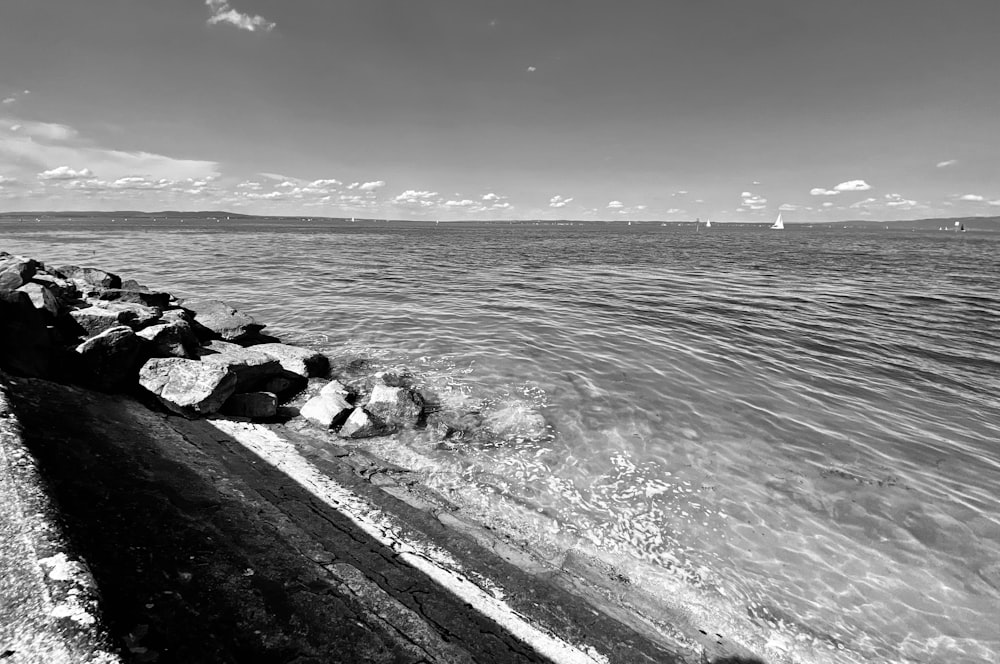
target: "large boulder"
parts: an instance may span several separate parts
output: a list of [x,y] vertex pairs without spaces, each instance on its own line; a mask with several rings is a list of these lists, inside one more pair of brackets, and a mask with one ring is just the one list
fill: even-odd
[[391,429],[409,428],[417,425],[422,409],[422,399],[419,394],[406,387],[393,387],[383,384],[375,385],[365,406],[365,410]]
[[308,400],[300,410],[300,415],[305,418],[325,428],[333,428],[342,423],[349,415],[353,407],[349,404],[347,391],[342,384],[337,381],[332,381],[321,389],[319,393]]
[[155,323],[160,320],[162,313],[161,309],[131,302],[119,301],[100,301],[93,301],[93,306],[117,313],[121,322],[136,331]]
[[140,340],[128,326],[119,326],[107,330],[83,342],[76,347],[75,351],[79,355],[83,381],[99,389],[109,391],[124,389],[132,385],[136,380],[140,348]]
[[35,308],[41,312],[46,319],[53,320],[59,316],[62,308],[62,304],[58,296],[48,288],[40,284],[33,282],[28,282],[16,290],[27,293]]
[[69,312],[71,317],[78,327],[75,331],[77,336],[88,338],[115,327],[122,326],[122,321],[117,312],[97,307],[91,306]]
[[386,435],[392,432],[392,429],[368,413],[362,407],[355,407],[337,433],[340,437],[355,439]]
[[174,320],[170,322],[156,324],[142,329],[137,332],[138,336],[146,342],[147,351],[150,356],[157,357],[172,357],[195,358],[198,347],[197,339],[189,323],[183,320]]
[[198,357],[202,362],[228,368],[237,376],[237,390],[243,392],[255,389],[270,377],[282,372],[279,362],[268,355],[249,348],[245,348],[236,344],[215,340],[197,351]]
[[254,344],[253,350],[267,354],[279,362],[284,369],[291,372],[307,378],[325,375],[329,368],[329,359],[322,353],[317,351],[280,343]]
[[150,392],[168,409],[185,417],[192,418],[216,412],[235,391],[237,380],[235,374],[226,367],[182,358],[152,358],[143,365],[139,373],[139,384]]
[[48,273],[36,272],[31,281],[47,288],[60,299],[63,303],[68,303],[76,299],[80,296],[79,288],[70,280],[61,278]]
[[221,406],[220,413],[227,415],[257,419],[265,419],[274,417],[277,411],[277,399],[275,394],[268,392],[235,393]]
[[40,265],[37,261],[19,256],[5,254],[0,257],[0,290],[15,290],[31,280]]
[[183,306],[194,313],[196,325],[195,329],[200,335],[204,334],[206,338],[215,338],[233,342],[238,342],[252,340],[266,326],[257,322],[252,316],[238,311],[221,300],[203,299],[192,299],[183,302]]
[[169,293],[163,292],[153,292],[148,290],[136,290],[120,288],[105,288],[98,295],[99,299],[104,300],[132,303],[163,309],[168,307],[172,297]]
[[138,331],[160,320],[160,310],[132,303],[98,301],[90,306],[70,311],[70,315],[78,326],[77,335],[86,338],[93,336],[113,327],[124,325]]
[[109,288],[121,288],[122,284],[121,278],[118,275],[94,268],[67,265],[56,269],[57,275],[72,280],[86,290],[91,290]]
[[276,394],[279,403],[285,403],[304,390],[308,384],[308,380],[298,374],[282,369],[280,373],[267,377],[260,385],[260,390]]
[[14,291],[0,290],[0,366],[17,374],[34,377],[45,377],[50,374],[52,345],[49,331],[42,316],[35,307],[29,295],[22,291]]

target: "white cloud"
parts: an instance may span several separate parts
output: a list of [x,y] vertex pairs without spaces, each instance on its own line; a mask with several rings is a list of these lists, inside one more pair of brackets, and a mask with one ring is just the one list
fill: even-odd
[[623,202],[617,200],[613,200],[608,203],[607,208],[610,209],[620,210],[625,207]]
[[438,192],[422,190],[415,190],[409,189],[393,198],[393,202],[399,205],[421,208],[425,208],[432,207],[438,204],[440,196]]
[[779,206],[779,211],[794,211],[802,208],[800,206],[786,203]]
[[965,201],[976,202],[981,202],[985,200],[983,196],[975,194],[965,194],[961,196],[960,195],[959,200]]
[[814,196],[830,196],[837,195],[841,192],[837,190],[833,190],[817,187],[810,190],[810,194]]
[[533,72],[537,71],[537,68],[534,66],[528,66],[527,68],[527,72]]
[[921,206],[914,200],[906,199],[899,194],[895,193],[885,194],[886,205],[889,207],[906,210],[912,209]]
[[957,164],[959,160],[953,159],[949,159],[951,160],[947,160],[939,162],[936,165],[937,168],[945,168]]
[[564,197],[560,195],[556,195],[549,199],[549,207],[554,208],[560,208],[564,207],[575,199],[572,197]]
[[828,201],[822,203],[822,207],[828,208],[833,206],[834,205],[832,202]]
[[838,183],[833,189],[839,192],[850,191],[863,191],[870,190],[871,186],[864,180],[852,180]]
[[740,207],[749,210],[760,210],[766,208],[767,199],[748,191],[743,191],[741,194],[741,200]]
[[464,199],[459,201],[453,200],[449,200],[442,204],[449,208],[466,208],[466,209],[475,207],[478,205],[475,201],[468,199]]
[[17,183],[19,181],[15,178],[12,178],[0,175],[0,187],[6,186],[10,186]]
[[95,175],[87,168],[83,168],[79,170],[72,169],[67,166],[61,166],[38,173],[37,177],[41,180],[59,181],[60,180],[70,180],[91,179]]
[[640,211],[646,210],[649,207],[645,204],[635,205],[635,210]]
[[29,137],[52,142],[65,142],[70,141],[78,136],[78,131],[64,124],[27,121],[22,121],[17,124],[11,126],[11,130],[18,132],[19,136]]
[[857,209],[861,208],[865,208],[869,206],[873,203],[877,202],[878,199],[869,197],[860,201],[857,201],[848,207]]
[[16,100],[16,98],[14,97],[8,97],[3,99],[1,103],[5,105],[13,104]]
[[277,25],[259,15],[252,16],[237,11],[230,6],[227,0],[205,0],[205,4],[211,9],[211,15],[207,21],[210,26],[221,23],[228,23],[240,29],[253,32],[258,30],[269,32]]
[[262,189],[262,184],[260,182],[252,181],[243,181],[236,185],[237,189],[241,189],[255,191]]
[[359,189],[363,191],[374,191],[378,189],[382,188],[386,185],[386,181],[379,180],[377,181],[365,182],[360,185]]
[[1000,199],[996,199],[998,200],[992,200],[987,203],[991,206],[1000,206]]
[[756,180],[752,182],[753,185],[758,186],[762,183],[761,182]]

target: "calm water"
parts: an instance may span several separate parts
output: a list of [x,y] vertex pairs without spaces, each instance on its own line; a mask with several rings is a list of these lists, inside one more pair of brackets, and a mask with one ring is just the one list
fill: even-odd
[[253,314],[286,340],[365,353],[385,364],[411,366],[451,404],[515,397],[537,404],[553,427],[551,438],[483,449],[440,450],[417,434],[398,445],[370,444],[376,450],[424,473],[426,480],[500,528],[553,555],[573,547],[614,563],[638,584],[689,614],[695,624],[742,641],[774,662],[930,662],[951,664],[1000,661],[1000,266],[1000,235],[796,229],[781,232],[720,227],[698,233],[679,227],[532,226],[460,227],[385,225],[332,227],[290,220],[264,223],[145,224],[44,222],[0,225],[0,249],[48,260],[103,267],[182,296],[209,293]]

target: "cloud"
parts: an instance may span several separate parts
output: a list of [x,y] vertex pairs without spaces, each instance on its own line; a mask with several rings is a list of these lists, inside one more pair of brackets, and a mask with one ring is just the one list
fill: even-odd
[[38,179],[43,180],[57,181],[62,180],[70,180],[91,179],[95,175],[87,168],[83,168],[79,170],[72,169],[67,166],[60,166],[55,168],[41,172],[37,175]]
[[560,208],[564,207],[575,199],[572,197],[567,198],[560,195],[555,195],[550,199],[549,203],[549,207],[554,208]]
[[754,210],[760,210],[766,208],[767,199],[748,191],[743,191],[741,194],[741,200],[740,207],[745,209]]
[[895,193],[885,194],[884,198],[888,207],[905,210],[921,207],[915,200],[906,199],[899,194]]
[[810,190],[810,194],[814,196],[829,196],[838,195],[841,191],[826,189],[817,187]]
[[57,142],[67,142],[78,137],[78,132],[73,128],[63,124],[42,122],[26,121],[20,121],[19,123],[11,126],[11,131],[17,132],[19,136],[29,137],[46,141]]
[[983,196],[975,194],[965,194],[961,196],[960,195],[959,200],[965,201],[976,202],[981,202],[985,200]]
[[362,191],[374,191],[379,189],[385,187],[386,182],[381,180],[375,181],[365,182],[360,185],[359,188]]
[[878,199],[870,197],[865,199],[858,201],[848,207],[857,209],[869,207],[873,203],[877,202]]
[[440,197],[438,192],[423,190],[414,190],[410,189],[405,191],[393,198],[393,202],[397,205],[420,208],[426,208],[433,207],[439,203]]
[[608,203],[607,208],[610,209],[620,210],[625,207],[623,202],[617,200],[613,200]]
[[822,207],[827,208],[832,207],[834,204],[832,202],[828,201],[822,203]]
[[987,203],[991,206],[1000,206],[1000,199],[996,199],[998,200],[992,200]]
[[16,100],[16,98],[14,97],[8,97],[3,99],[1,103],[5,105],[13,104]]
[[942,161],[936,164],[936,168],[945,168],[957,164],[959,160],[953,159]]
[[247,190],[256,191],[261,189],[263,185],[259,182],[253,181],[243,181],[236,185],[237,189],[242,189]]
[[12,178],[0,175],[0,187],[6,186],[10,186],[18,183],[18,180],[16,178]]
[[529,72],[533,72],[537,71],[537,68],[534,66],[528,66],[526,71]]
[[221,23],[228,23],[240,29],[252,32],[259,30],[268,32],[275,28],[276,24],[258,15],[251,16],[237,11],[230,6],[227,0],[205,0],[205,4],[211,9],[211,15],[207,21],[210,26]]
[[834,190],[839,192],[852,191],[863,191],[870,190],[871,186],[863,180],[850,180],[835,185]]

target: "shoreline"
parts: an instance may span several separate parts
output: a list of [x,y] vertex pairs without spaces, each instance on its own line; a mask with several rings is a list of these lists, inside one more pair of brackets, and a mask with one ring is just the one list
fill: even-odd
[[[401,533],[421,524],[421,547],[391,537],[381,542],[412,578],[445,580],[458,569],[470,569],[452,578],[454,588],[434,586],[434,597],[459,597],[461,603],[479,606],[476,619],[500,626],[505,639],[516,634],[532,643],[510,661],[726,661],[729,656],[750,657],[748,652],[718,635],[710,636],[685,623],[682,616],[672,616],[678,624],[666,624],[655,601],[601,562],[580,555],[549,561],[473,521],[444,497],[414,481],[408,472],[392,465],[312,427],[291,427],[273,420],[256,425],[246,418],[220,419],[215,414],[191,419],[134,401],[30,378],[8,377],[5,382],[16,387],[14,401],[32,452],[45,457],[49,413],[57,402],[94,427],[63,431],[64,438],[76,439],[77,464],[95,463],[81,446],[110,445],[105,454],[122,454],[130,436],[139,436],[142,428],[123,424],[141,422],[157,435],[143,433],[144,444],[128,448],[135,469],[174,455],[177,466],[212,478],[213,487],[237,513],[253,505],[273,515],[272,528],[291,525],[298,529],[293,539],[331,517],[325,511],[334,508],[344,517],[343,506],[352,503],[341,493],[316,514],[316,495],[301,497],[293,510],[281,498],[259,499],[277,483],[283,488],[321,484],[320,477],[347,481],[353,495],[365,495],[368,507],[347,511],[347,518],[367,536],[391,531],[369,518],[372,507],[402,524]],[[73,491],[116,491],[115,479],[92,468],[99,481],[73,479],[74,467],[61,466],[55,456],[41,463],[49,487],[77,486]],[[139,657],[150,652],[140,637],[118,625],[110,631],[120,645],[124,638],[131,661],[157,661]],[[146,478],[141,492],[182,491],[171,472]],[[181,515],[186,527],[196,531],[210,526],[196,508]],[[253,479],[251,468],[266,459],[275,474],[270,480]],[[92,565],[111,554],[92,542],[92,553],[82,559]],[[373,579],[374,571],[362,564],[353,567],[384,593],[387,588]],[[437,561],[448,560],[447,564],[428,567],[424,546],[437,550]],[[337,557],[339,549],[307,535],[304,539]],[[96,575],[102,590],[118,582],[108,573]],[[472,661],[498,661],[495,653],[472,655]],[[443,650],[430,661],[461,661]],[[195,581],[190,577],[179,577],[177,595]],[[235,594],[260,595],[261,588],[244,588]],[[394,598],[412,612],[419,602]],[[251,490],[230,490],[222,485],[249,484]],[[229,551],[235,558],[247,552],[234,545]],[[396,622],[406,623],[414,617],[403,611]],[[108,515],[92,514],[85,518],[98,521]],[[185,447],[192,445],[200,450],[194,457]],[[500,601],[498,597],[511,598],[505,609]],[[290,617],[301,616],[301,610],[291,610]],[[475,641],[468,633],[459,642]],[[111,502],[106,507],[110,513],[118,508]],[[593,628],[602,624],[600,639]],[[441,632],[451,636],[452,625]],[[241,463],[228,461],[242,455]],[[56,500],[67,505],[66,495]],[[312,505],[304,514],[301,506]]]

